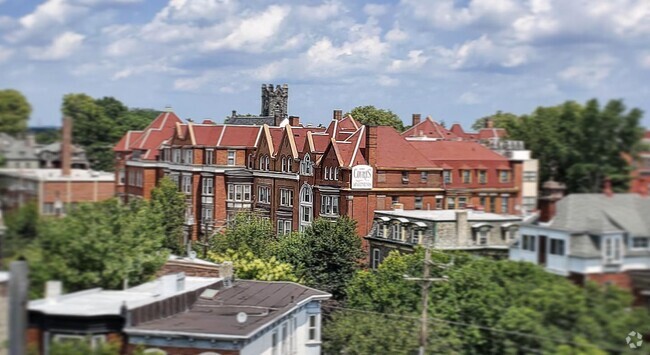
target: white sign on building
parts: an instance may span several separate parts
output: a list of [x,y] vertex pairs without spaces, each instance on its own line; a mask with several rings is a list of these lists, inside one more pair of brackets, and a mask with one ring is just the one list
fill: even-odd
[[352,168],[352,184],[351,189],[373,189],[373,167],[366,165],[357,165]]

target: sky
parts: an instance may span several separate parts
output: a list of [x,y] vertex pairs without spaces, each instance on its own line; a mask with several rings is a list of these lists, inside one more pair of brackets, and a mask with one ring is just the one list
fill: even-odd
[[350,110],[357,105],[369,105],[392,110],[408,124],[413,112],[450,124],[470,125],[474,120],[500,110],[523,115],[538,107],[559,104],[566,100],[623,99],[628,107],[638,107],[647,112],[643,124],[650,127],[650,0],[409,0],[366,2],[355,1],[185,0],[0,0],[0,89],[13,88],[23,92],[33,107],[30,126],[59,125],[61,98],[68,93],[86,93],[94,97],[113,96],[129,106],[161,109],[170,105],[181,118],[223,120],[232,110],[259,115],[261,83],[289,84],[289,114],[300,116],[303,123],[328,123],[334,109]]

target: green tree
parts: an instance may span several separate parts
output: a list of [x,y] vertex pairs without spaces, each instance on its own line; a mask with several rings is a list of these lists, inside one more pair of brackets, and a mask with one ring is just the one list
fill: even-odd
[[[429,318],[433,334],[428,340],[431,353],[445,347],[461,353],[502,354],[513,354],[537,352],[550,353],[571,351],[589,353],[613,349],[625,350],[621,347],[621,336],[634,329],[645,332],[650,319],[646,311],[630,311],[632,298],[629,293],[612,287],[603,287],[590,284],[583,288],[575,285],[566,279],[549,273],[542,268],[529,263],[473,258],[460,253],[450,254],[435,252],[433,258],[435,264],[447,264],[446,268],[433,267],[432,275],[436,277],[447,276],[448,282],[434,283],[431,289],[429,303]],[[362,312],[396,316],[401,319],[417,318],[420,312],[420,300],[419,285],[405,280],[403,275],[421,276],[423,253],[421,249],[410,255],[390,254],[374,272],[360,271],[349,284],[347,306],[358,313]],[[337,324],[339,318],[335,315],[333,323],[325,328],[329,349],[346,349],[354,345],[360,335],[358,330],[370,325],[363,324],[355,329],[346,330]],[[367,342],[384,340],[375,338],[373,332],[362,332]],[[399,332],[410,332],[409,327]]]
[[[121,344],[117,342],[109,342],[98,345],[94,349],[90,344],[90,340],[85,341],[65,342],[50,342],[49,353],[51,355],[120,355]],[[39,353],[37,349],[32,349],[28,352],[35,355]]]
[[184,255],[185,246],[183,244],[183,225],[185,217],[185,195],[178,190],[178,186],[168,177],[164,177],[151,192],[151,207],[157,213],[165,217],[162,222],[162,227],[164,232],[164,236],[163,246],[176,255]]
[[17,90],[11,89],[6,89],[4,90],[0,90],[0,132],[4,132],[13,135],[24,133],[27,129],[27,122],[32,110],[31,106],[23,94]]
[[354,119],[365,125],[374,126],[391,126],[400,132],[404,130],[404,125],[401,119],[394,113],[390,110],[376,108],[373,106],[357,106],[350,113]]
[[528,150],[532,151],[534,157],[540,160],[540,181],[545,181],[552,177],[567,184],[568,192],[598,192],[602,190],[606,178],[611,178],[615,191],[627,191],[630,177],[630,166],[625,157],[635,157],[642,148],[641,140],[645,129],[640,125],[643,114],[639,109],[628,110],[621,100],[611,100],[603,107],[593,98],[583,105],[570,100],[558,106],[537,108],[533,113],[514,118],[507,114],[503,114],[495,120],[495,126],[506,128],[511,139],[524,141]]
[[91,204],[81,204],[64,218],[46,219],[39,223],[37,239],[24,253],[30,265],[31,291],[33,296],[39,296],[43,290],[42,285],[48,280],[61,280],[67,291],[75,291],[95,287],[114,289],[121,288],[125,279],[131,284],[138,284],[149,280],[167,260],[167,251],[161,248],[164,238],[163,219],[166,217],[158,213],[146,201],[135,201],[127,205],[122,204],[116,198]]
[[3,259],[14,256],[17,253],[25,248],[29,244],[37,238],[37,228],[39,224],[40,218],[38,207],[35,202],[30,202],[7,214],[3,220],[7,228],[5,233],[2,247]]
[[85,94],[68,94],[63,97],[62,114],[73,118],[73,139],[75,143],[84,147],[93,168],[97,170],[113,171],[114,165],[114,156],[112,148],[128,130],[140,130],[144,128],[158,115],[158,111],[147,109],[130,109],[118,100],[112,97],[104,97],[100,99],[95,99]]
[[229,261],[233,263],[235,273],[237,278],[243,279],[269,281],[286,281],[299,282],[298,278],[294,274],[293,266],[287,263],[280,262],[273,256],[267,259],[262,259],[257,257],[250,251],[237,252],[232,250],[227,250],[225,254],[220,255],[209,251],[207,259],[217,263],[221,263]]
[[269,220],[251,213],[242,212],[237,214],[230,225],[224,233],[213,236],[210,241],[210,250],[219,255],[223,255],[229,250],[233,250],[241,253],[249,251],[253,253],[256,257],[265,258],[270,257],[276,241],[275,233]]
[[326,219],[317,219],[302,234],[294,234],[281,238],[276,250],[276,254],[279,260],[286,262],[296,267],[298,276],[304,280],[307,285],[333,294],[334,298],[340,300],[345,297],[345,288],[348,282],[354,275],[361,265],[361,261],[364,255],[360,239],[356,232],[356,222],[348,217],[343,217],[334,221]]

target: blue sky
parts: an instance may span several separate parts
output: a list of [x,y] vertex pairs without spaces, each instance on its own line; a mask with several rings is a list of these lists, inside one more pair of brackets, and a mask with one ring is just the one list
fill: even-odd
[[647,112],[643,124],[650,127],[650,1],[646,0],[411,0],[367,2],[342,1],[180,0],[0,0],[0,88],[14,88],[23,92],[34,107],[30,125],[59,125],[61,96],[73,92],[83,92],[95,97],[113,96],[133,107],[162,108],[170,104],[182,118],[221,120],[234,109],[242,113],[259,113],[261,83],[290,84],[289,114],[300,116],[303,122],[324,123],[330,119],[332,110],[370,104],[395,111],[408,123],[411,113],[421,113],[450,124],[456,122],[468,125],[476,119],[499,110],[527,114],[537,106],[557,104],[569,99],[581,101],[591,98],[623,98],[629,107],[638,107]]

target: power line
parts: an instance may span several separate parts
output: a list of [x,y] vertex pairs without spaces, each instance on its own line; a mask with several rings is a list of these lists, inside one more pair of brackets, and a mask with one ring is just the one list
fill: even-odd
[[[541,340],[549,340],[561,344],[577,346],[584,346],[581,344],[561,339],[541,336],[533,334],[494,328],[477,324],[473,324],[433,317],[427,317],[428,323],[445,323],[458,326],[470,327],[483,330],[511,335],[526,337]],[[368,314],[394,317],[414,320],[419,322],[421,318],[414,316],[402,315],[398,314],[372,311],[327,305],[323,304],[322,307],[346,311],[358,312]],[[605,348],[594,345],[591,345],[597,349],[612,352],[620,352],[622,349]]]

